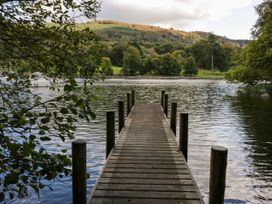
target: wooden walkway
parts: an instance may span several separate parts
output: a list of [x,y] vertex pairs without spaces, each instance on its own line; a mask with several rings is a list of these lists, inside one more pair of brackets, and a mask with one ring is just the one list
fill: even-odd
[[178,203],[189,204],[197,204],[204,203],[200,195],[199,191],[182,154],[178,151],[178,147],[172,131],[160,105],[158,104],[136,104],[132,110],[120,135],[115,147],[109,156],[101,176],[94,187],[89,204],[107,203],[118,204],[127,203],[150,204],[159,204],[163,203],[172,204]]

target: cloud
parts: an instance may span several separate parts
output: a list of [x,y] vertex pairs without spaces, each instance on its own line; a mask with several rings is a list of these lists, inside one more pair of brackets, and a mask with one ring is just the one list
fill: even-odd
[[165,27],[174,27],[182,29],[187,29],[196,25],[200,24],[205,21],[215,21],[232,14],[236,9],[242,8],[248,6],[253,0],[186,0],[139,0],[135,1],[129,0],[104,0],[102,3],[101,14],[100,12],[97,19],[109,19],[123,21],[133,23],[138,23],[155,25],[159,25]]

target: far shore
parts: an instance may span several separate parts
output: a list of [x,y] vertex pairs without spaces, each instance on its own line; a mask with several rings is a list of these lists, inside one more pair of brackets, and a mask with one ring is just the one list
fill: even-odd
[[142,75],[130,76],[118,75],[114,75],[112,76],[106,76],[105,79],[160,79],[171,80],[171,79],[175,80],[180,79],[184,79],[201,80],[224,80],[224,77],[218,76],[220,77],[211,77],[213,76],[207,77],[193,77],[175,76],[156,76]]

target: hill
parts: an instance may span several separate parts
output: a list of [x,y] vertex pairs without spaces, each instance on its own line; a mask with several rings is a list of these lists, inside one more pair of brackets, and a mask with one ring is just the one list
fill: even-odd
[[[145,25],[137,24],[132,24],[121,22],[109,20],[98,20],[79,24],[78,27],[81,28],[89,27],[91,30],[95,31],[96,34],[101,37],[103,41],[136,41],[141,44],[149,42],[150,43],[178,43],[186,45],[189,45],[201,39],[207,39],[210,33],[206,32],[196,31],[192,32],[188,32],[174,29],[174,28],[167,29],[156,26]],[[242,47],[249,41],[247,40],[235,40],[231,39],[221,36],[216,35],[218,41],[223,44],[229,44],[233,46]]]

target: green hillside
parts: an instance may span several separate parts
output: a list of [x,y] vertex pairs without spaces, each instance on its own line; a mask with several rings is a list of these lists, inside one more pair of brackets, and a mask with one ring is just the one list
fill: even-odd
[[[107,71],[108,74],[140,75],[171,75],[175,76],[179,75],[190,76],[194,76],[198,74],[198,70],[200,70],[199,75],[210,75],[205,70],[214,72],[215,71],[225,72],[231,67],[237,64],[237,58],[241,49],[248,42],[245,40],[233,40],[228,38],[205,32],[187,32],[171,28],[167,29],[156,26],[126,23],[108,20],[100,20],[77,24],[78,29],[83,29],[88,28],[96,33],[102,43],[102,51],[103,61],[102,69]],[[111,68],[112,64],[115,68]]]
[[[189,32],[178,30],[172,29],[174,28],[167,29],[156,26],[145,25],[137,24],[132,24],[120,22],[109,20],[99,20],[90,22],[78,24],[78,27],[81,29],[88,27],[92,30],[98,35],[105,41],[136,41],[139,43],[147,43],[145,42],[154,43],[176,43],[178,42],[185,45],[192,44],[197,41],[201,39],[207,39],[210,33],[197,31],[195,32]],[[220,43],[230,44],[234,46],[242,47],[249,41],[245,40],[235,40],[229,39],[225,37],[219,36],[216,35]]]

